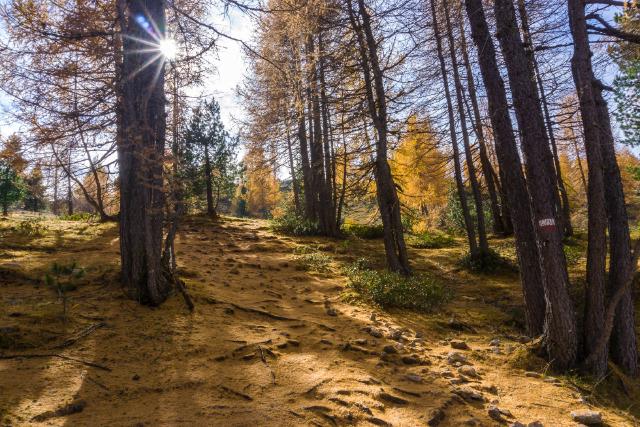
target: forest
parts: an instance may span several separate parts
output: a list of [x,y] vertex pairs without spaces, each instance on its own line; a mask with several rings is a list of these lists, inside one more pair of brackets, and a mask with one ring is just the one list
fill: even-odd
[[0,426],[526,426],[640,426],[639,306],[640,212],[640,1],[625,0],[0,0]]

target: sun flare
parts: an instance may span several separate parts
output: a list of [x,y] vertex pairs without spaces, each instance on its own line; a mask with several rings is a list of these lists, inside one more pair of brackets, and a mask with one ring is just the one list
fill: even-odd
[[175,40],[170,38],[166,38],[159,41],[158,46],[160,53],[168,60],[172,60],[176,58],[177,54],[177,45]]

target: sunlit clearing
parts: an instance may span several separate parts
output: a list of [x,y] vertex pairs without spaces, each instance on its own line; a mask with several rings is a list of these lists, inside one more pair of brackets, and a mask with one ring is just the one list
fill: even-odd
[[163,39],[159,41],[159,49],[162,55],[168,60],[172,60],[176,58],[177,52],[177,45],[175,40],[167,38],[168,39]]

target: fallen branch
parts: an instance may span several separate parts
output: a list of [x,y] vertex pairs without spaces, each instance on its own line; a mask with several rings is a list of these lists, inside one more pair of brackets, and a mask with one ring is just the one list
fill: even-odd
[[65,360],[71,361],[106,371],[111,372],[112,370],[111,368],[92,362],[90,362],[58,354],[52,353],[47,353],[43,354],[34,354],[12,355],[0,355],[0,360],[5,360],[25,358],[27,359],[36,358],[56,357]]
[[74,336],[67,339],[64,342],[52,348],[58,349],[65,348],[70,346],[74,344],[81,339],[89,335],[95,331],[107,325],[105,322],[99,322],[89,326]]
[[229,393],[240,397],[248,401],[253,401],[252,397],[248,395],[234,390],[230,388],[223,385],[218,386],[223,390]]

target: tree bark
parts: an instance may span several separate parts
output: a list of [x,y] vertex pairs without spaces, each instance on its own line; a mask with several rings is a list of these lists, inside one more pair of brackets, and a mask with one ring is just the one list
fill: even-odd
[[482,0],[465,0],[467,15],[471,25],[472,37],[477,49],[480,68],[488,99],[488,104],[495,142],[495,151],[502,178],[502,190],[505,191],[514,231],[524,297],[527,328],[530,335],[534,337],[543,333],[546,308],[544,289],[545,276],[543,274],[536,233],[532,220],[533,214],[511,121],[504,83],[500,74],[496,58],[496,53],[482,5]]
[[209,151],[209,147],[205,144],[205,171],[206,191],[207,209],[207,213],[209,217],[213,218],[217,218],[217,213],[214,206],[213,194],[212,181],[212,172],[211,161]]
[[384,230],[384,242],[388,268],[392,271],[405,275],[411,274],[403,232],[400,209],[400,204],[397,194],[387,155],[388,132],[386,96],[384,86],[383,72],[379,62],[378,53],[378,48],[371,25],[371,18],[363,0],[357,0],[359,17],[356,17],[351,0],[347,0],[347,4],[350,22],[357,39],[360,62],[365,85],[366,101],[371,119],[376,129],[377,137],[376,144],[375,177],[378,203]]
[[525,156],[528,188],[532,203],[534,225],[537,229],[538,243],[544,277],[546,306],[545,329],[545,342],[547,351],[552,364],[562,371],[575,365],[577,354],[577,339],[576,322],[572,304],[568,292],[568,276],[561,234],[557,227],[558,221],[555,207],[556,181],[553,172],[552,158],[545,130],[545,125],[535,84],[535,77],[529,62],[518,30],[513,0],[495,0],[494,8],[498,32],[497,34],[507,68],[516,116],[521,134],[521,144]]
[[463,215],[470,253],[475,256],[478,252],[478,245],[476,240],[473,221],[469,212],[466,191],[463,182],[462,171],[459,158],[459,151],[455,126],[454,110],[449,85],[446,68],[437,15],[436,0],[431,0],[430,4],[432,15],[432,22],[434,33],[436,40],[436,46],[447,104],[447,108],[451,141],[453,150],[454,172],[458,195]]
[[[602,333],[605,311],[606,230],[606,220],[603,167],[600,134],[597,122],[599,118],[593,91],[593,76],[584,10],[585,4],[580,0],[568,0],[568,11],[570,27],[573,38],[574,53],[571,61],[573,77],[579,100],[587,156],[588,174],[588,235],[586,303],[584,317],[584,333],[585,349],[587,354],[593,354],[599,337]],[[607,347],[601,349],[599,354],[591,359],[591,365],[587,367],[598,377],[604,376],[607,369]]]
[[495,234],[502,235],[506,234],[506,226],[501,214],[494,178],[495,173],[491,165],[487,152],[486,145],[476,90],[475,80],[473,74],[469,58],[467,45],[462,16],[459,20],[459,27],[463,62],[465,67],[467,79],[467,85],[472,106],[475,123],[475,132],[478,140],[479,152],[482,170],[488,192],[493,219],[493,230]]
[[543,83],[542,77],[539,70],[539,66],[535,55],[535,51],[529,25],[528,16],[524,0],[518,0],[518,8],[521,20],[522,31],[525,43],[528,48],[529,57],[534,70],[539,91],[540,99],[542,104],[549,140],[551,145],[558,188],[560,198],[559,201],[559,207],[561,214],[563,228],[565,237],[573,236],[573,228],[571,222],[570,209],[568,196],[562,176],[556,141],[553,127],[553,123],[549,111],[547,99]]
[[300,201],[300,187],[297,176],[294,160],[292,143],[291,138],[290,124],[288,120],[285,125],[287,143],[287,147],[290,173],[292,181],[292,185],[294,198],[294,204],[296,213],[299,214],[302,212],[302,209]]
[[489,248],[486,233],[484,209],[481,191],[477,176],[470,145],[464,103],[464,92],[460,78],[455,44],[453,30],[450,20],[449,9],[445,6],[444,11],[446,27],[446,33],[448,38],[450,55],[453,72],[454,82],[458,112],[463,140],[463,145],[465,154],[468,176],[471,187],[475,205],[479,248],[481,254],[485,254],[489,252]]
[[150,50],[148,45],[157,43],[147,28],[158,28],[158,37],[164,37],[165,21],[164,2],[151,0],[117,0],[120,5],[123,35],[122,90],[119,99],[122,110],[122,128],[119,133],[118,154],[120,177],[120,241],[122,276],[123,285],[143,304],[158,305],[166,299],[172,286],[165,278],[162,262],[163,212],[164,201],[163,186],[163,159],[165,140],[165,122],[164,63],[162,58],[151,59],[158,54]]

